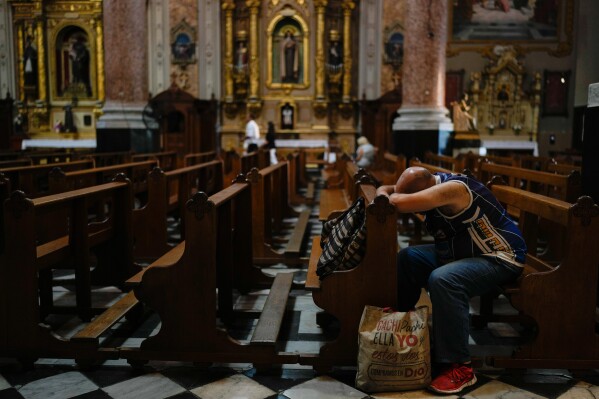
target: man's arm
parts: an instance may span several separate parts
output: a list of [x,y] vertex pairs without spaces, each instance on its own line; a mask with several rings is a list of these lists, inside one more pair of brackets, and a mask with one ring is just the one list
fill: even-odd
[[441,212],[447,215],[454,215],[469,207],[471,200],[471,195],[466,186],[458,182],[446,182],[412,194],[392,193],[389,196],[390,201],[399,211],[404,213],[421,212],[427,211],[436,208],[440,208]]

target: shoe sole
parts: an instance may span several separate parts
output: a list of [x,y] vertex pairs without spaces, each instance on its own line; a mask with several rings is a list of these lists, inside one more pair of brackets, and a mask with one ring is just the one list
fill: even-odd
[[448,394],[457,393],[461,392],[464,388],[474,385],[477,381],[477,379],[475,375],[474,374],[473,379],[465,383],[460,387],[456,389],[452,390],[443,390],[437,389],[433,386],[429,386],[428,389],[432,391],[437,393]]

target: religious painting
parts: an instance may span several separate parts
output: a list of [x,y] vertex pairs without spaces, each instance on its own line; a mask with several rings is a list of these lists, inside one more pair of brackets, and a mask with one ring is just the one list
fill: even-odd
[[67,26],[59,32],[56,39],[55,52],[55,85],[57,97],[76,98],[83,99],[92,97],[94,93],[92,87],[91,68],[92,64],[91,59],[89,35],[85,30],[77,26]]
[[269,34],[268,39],[268,83],[269,87],[274,88],[288,86],[303,88],[308,87],[308,45],[307,28],[303,20],[299,19],[299,16],[279,16],[273,20],[268,30]]
[[573,0],[454,0],[452,4],[449,27],[452,46],[448,53],[465,50],[454,45],[479,43],[514,42],[521,44],[532,43],[531,50],[545,50],[554,55],[565,56],[571,52],[572,37]]
[[542,110],[543,116],[568,116],[568,98],[570,75],[570,71],[550,71],[544,70],[544,76],[543,105]]
[[171,30],[171,62],[174,64],[179,64],[186,65],[196,62],[195,51],[195,29],[188,24],[184,19]]
[[403,61],[403,43],[404,39],[402,33],[398,31],[392,32],[388,38],[388,40],[385,44],[384,61],[389,64],[396,65],[401,65]]

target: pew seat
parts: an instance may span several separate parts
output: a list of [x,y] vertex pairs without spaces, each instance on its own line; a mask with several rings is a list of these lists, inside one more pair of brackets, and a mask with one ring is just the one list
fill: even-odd
[[269,345],[274,346],[277,340],[285,312],[287,302],[291,288],[293,284],[293,279],[294,273],[278,273],[275,278],[255,329],[250,342],[253,345]]

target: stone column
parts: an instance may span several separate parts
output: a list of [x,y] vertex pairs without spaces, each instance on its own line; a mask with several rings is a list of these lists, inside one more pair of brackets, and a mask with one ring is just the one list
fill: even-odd
[[444,107],[447,28],[448,1],[408,1],[406,5],[406,16],[404,42],[404,58],[402,74],[402,107],[398,110],[399,116],[394,122],[393,128],[396,153],[403,153],[409,158],[415,156],[422,157],[426,150],[437,152],[444,148],[453,126],[448,116],[448,110]]
[[133,150],[137,152],[156,151],[157,143],[147,130],[142,118],[142,112],[148,101],[148,73],[146,0],[103,0],[104,26],[105,82],[105,102],[102,115],[97,123],[97,151],[122,151]]

